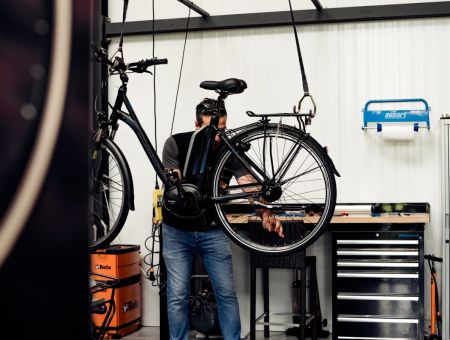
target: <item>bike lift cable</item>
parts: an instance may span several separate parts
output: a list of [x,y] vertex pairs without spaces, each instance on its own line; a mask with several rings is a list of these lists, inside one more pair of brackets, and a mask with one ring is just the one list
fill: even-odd
[[[152,286],[157,286],[161,288],[159,280],[160,274],[160,262],[161,248],[157,251],[155,251],[155,242],[159,243],[159,239],[161,234],[161,221],[157,221],[157,214],[156,209],[161,209],[157,207],[153,207],[152,230],[151,234],[145,241],[145,246],[149,251],[150,263],[146,263],[149,267],[146,273],[146,277],[152,282]],[[154,122],[154,133],[155,151],[158,152],[157,139],[157,112],[156,108],[157,104],[156,100],[157,96],[156,85],[156,65],[153,66],[153,100]],[[155,58],[155,0],[152,0],[152,58]],[[155,172],[155,183],[153,199],[160,200],[162,196],[162,192],[160,189],[158,181],[158,176]],[[152,244],[150,250],[147,245],[147,241],[151,238],[152,240]],[[158,260],[156,264],[155,257],[158,253]]]
[[[151,281],[153,286],[155,281],[159,287],[159,263],[154,265],[154,260],[155,254],[159,254],[161,252],[154,250],[155,246],[155,242],[157,237],[159,238],[160,229],[158,224],[152,223],[152,231],[151,236],[146,239],[145,244],[146,248],[151,252],[146,256],[150,256],[150,263],[146,263],[150,266],[146,274],[145,272],[146,277]],[[113,56],[119,52],[123,61],[123,34],[129,0],[124,0],[122,23],[122,25],[118,49]],[[154,66],[153,71],[154,111],[155,145],[155,151],[157,151],[157,140],[156,127],[157,123],[156,106],[156,66]],[[154,30],[155,18],[155,7],[154,0],[152,0],[152,19],[153,23],[152,30],[152,58],[156,57],[155,56],[155,34]],[[159,190],[158,177],[156,174],[155,185],[155,190]],[[152,243],[151,250],[147,246],[147,242],[151,237]],[[158,270],[155,274],[155,267]]]
[[121,32],[120,34],[119,45],[118,50],[114,53],[113,58],[119,51],[121,59],[125,58],[123,56],[123,50],[122,48],[123,44],[123,40],[124,24],[125,24],[128,7],[129,0],[123,0],[124,2],[122,20]]
[[191,9],[189,8],[187,20],[186,24],[186,28],[182,56],[178,81],[178,82],[175,101],[174,108],[173,117],[171,126],[170,135],[172,135],[173,131],[174,122],[176,113],[178,94],[179,96],[179,91],[182,73],[184,63],[185,51],[187,41],[189,24],[190,18]]
[[312,103],[314,111],[310,111],[309,117],[305,118],[305,122],[299,117],[297,117],[301,128],[305,129],[305,123],[307,126],[310,122],[310,119],[314,117],[316,112],[316,105],[312,97],[309,92],[309,88],[303,61],[299,42],[298,35],[295,23],[291,0],[288,0],[289,4],[290,11],[292,24],[295,38],[298,57],[302,80],[303,89],[304,93],[299,102],[297,108],[294,106],[294,114],[300,113],[302,103],[305,98],[309,97]]
[[[153,98],[154,108],[153,106],[154,112],[154,131],[155,149],[156,153],[158,151],[157,140],[157,125],[156,102],[156,65],[154,65],[153,68]],[[152,58],[155,58],[155,0],[152,0]],[[159,189],[158,176],[155,172],[155,189],[157,190]]]

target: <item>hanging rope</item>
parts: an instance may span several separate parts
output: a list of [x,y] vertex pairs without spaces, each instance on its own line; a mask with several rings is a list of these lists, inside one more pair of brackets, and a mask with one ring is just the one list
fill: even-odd
[[189,8],[186,26],[185,36],[181,63],[179,75],[177,88],[175,102],[173,116],[171,128],[170,133],[171,136],[173,132],[173,129],[176,112],[178,95],[179,95],[179,91],[182,73],[184,61],[186,44],[187,40],[189,23],[190,19],[190,15],[191,9]]

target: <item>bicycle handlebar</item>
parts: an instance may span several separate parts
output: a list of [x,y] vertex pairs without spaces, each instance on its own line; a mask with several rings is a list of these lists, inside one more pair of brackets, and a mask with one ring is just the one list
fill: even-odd
[[127,65],[127,69],[134,72],[138,73],[142,73],[146,71],[146,69],[150,66],[159,65],[168,63],[168,61],[166,58],[162,59],[153,58],[151,59],[147,59],[136,62],[130,63]]
[[94,56],[97,61],[105,63],[114,71],[120,72],[128,70],[137,73],[142,73],[147,72],[147,67],[155,65],[167,64],[168,62],[167,58],[162,59],[154,58],[149,59],[141,60],[137,62],[133,62],[126,65],[121,57],[116,56],[112,62],[108,57],[106,49],[94,45]]

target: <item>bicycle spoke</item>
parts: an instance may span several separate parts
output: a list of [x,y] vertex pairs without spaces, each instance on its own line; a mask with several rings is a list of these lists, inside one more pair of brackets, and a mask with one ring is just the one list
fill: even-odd
[[288,182],[293,181],[291,180],[307,175],[305,174],[309,174],[321,169],[324,165],[320,165],[312,169],[307,170],[302,173],[298,175],[296,175],[290,178],[279,183],[277,184],[282,185],[283,185],[287,183]]
[[294,159],[300,151],[301,149],[301,143],[295,143],[291,148],[286,157],[282,162],[281,166],[280,166],[275,174],[274,178],[277,176],[279,176],[278,180],[280,181],[284,178],[285,173],[290,167]]
[[[298,195],[306,201],[315,206],[316,206],[320,207],[324,209],[325,207],[322,203],[322,205],[313,201],[312,200],[305,197],[301,195]],[[317,199],[319,199],[318,197]]]

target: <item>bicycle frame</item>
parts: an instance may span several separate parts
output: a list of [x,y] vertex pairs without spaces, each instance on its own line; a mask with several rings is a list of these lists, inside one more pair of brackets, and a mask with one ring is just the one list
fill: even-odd
[[[134,132],[158,176],[166,188],[171,187],[175,184],[168,179],[167,173],[157,153],[147,135],[142,127],[136,114],[127,96],[127,89],[126,82],[119,87],[108,125],[112,125],[112,130],[109,139],[114,140],[115,134],[118,128],[118,120],[125,122]],[[243,153],[239,153],[233,145],[231,140],[226,133],[218,128],[219,116],[213,116],[211,120],[210,126],[213,132],[208,134],[207,144],[211,146],[213,145],[216,134],[219,134],[223,143],[233,154],[237,159],[255,179],[257,184],[264,184],[260,179],[261,177],[265,183],[271,180],[264,171],[247,156]],[[257,198],[262,195],[262,191],[254,191],[250,192],[245,192],[218,197],[209,197],[210,201],[215,204],[241,198]],[[261,124],[267,124],[269,120],[263,119],[261,121],[244,126],[239,129],[244,129]],[[202,157],[208,159],[212,152],[212,147],[209,147],[204,150]],[[207,162],[202,162],[200,170],[200,173],[206,173]],[[121,110],[124,104],[128,113]]]
[[[122,120],[133,130],[142,146],[148,158],[155,170],[159,178],[166,187],[171,186],[167,178],[164,166],[152,144],[141,125],[133,108],[126,94],[127,90],[126,84],[122,84],[119,88],[111,116],[112,127],[113,131],[110,137],[113,140],[118,127],[117,121]],[[128,113],[121,110],[124,103]]]

